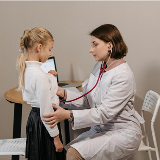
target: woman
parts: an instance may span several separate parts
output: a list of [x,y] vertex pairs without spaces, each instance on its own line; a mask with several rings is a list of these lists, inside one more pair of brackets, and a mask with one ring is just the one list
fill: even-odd
[[[53,127],[60,121],[67,119],[72,120],[72,129],[78,129],[88,127],[92,128],[88,131],[83,133],[66,146],[67,152],[67,160],[76,159],[76,158],[88,160],[126,160],[138,149],[141,141],[141,130],[139,121],[143,122],[143,120],[135,110],[133,104],[136,90],[136,86],[133,73],[127,63],[122,59],[126,55],[128,50],[118,29],[114,25],[106,24],[97,28],[90,33],[91,37],[91,44],[90,52],[94,56],[97,63],[94,67],[89,79],[88,83],[84,88],[84,93],[88,92],[96,84],[99,74],[99,69],[103,64],[103,67],[107,66],[103,72],[97,85],[89,94],[82,98],[73,102],[77,107],[83,105],[91,109],[67,111],[58,106],[53,106],[57,111],[44,116],[45,118],[45,122]],[[66,91],[60,88],[59,89],[57,94],[65,100],[69,100],[78,97],[77,94],[70,91]],[[69,105],[72,103],[67,103],[64,105]]]

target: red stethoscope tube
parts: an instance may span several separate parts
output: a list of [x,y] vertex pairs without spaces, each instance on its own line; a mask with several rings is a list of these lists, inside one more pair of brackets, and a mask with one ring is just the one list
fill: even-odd
[[95,85],[91,90],[79,97],[72,100],[67,101],[59,100],[61,102],[70,102],[74,101],[83,97],[92,91],[97,85],[99,81],[100,77],[102,73],[106,67],[106,64],[102,69],[102,64],[101,64],[99,76],[97,81]]

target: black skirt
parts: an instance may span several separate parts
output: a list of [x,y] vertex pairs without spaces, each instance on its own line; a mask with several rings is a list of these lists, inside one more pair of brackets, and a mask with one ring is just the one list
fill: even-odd
[[[26,144],[26,152],[25,157],[29,160],[65,160],[65,156],[66,152],[64,148],[62,152],[57,152],[55,151],[55,147],[53,141],[53,137],[50,137],[50,136],[43,123],[40,116],[40,110],[39,108],[35,108],[33,107],[29,115],[26,128],[26,139],[27,137]],[[61,131],[60,128],[60,124],[58,124],[59,132],[59,136],[62,143]]]

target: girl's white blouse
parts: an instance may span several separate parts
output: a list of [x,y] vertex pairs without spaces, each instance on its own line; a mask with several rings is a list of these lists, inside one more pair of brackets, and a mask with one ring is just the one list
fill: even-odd
[[[23,91],[22,89],[23,100],[25,101],[33,107],[41,108],[40,109],[40,115],[42,120],[42,115],[47,114],[53,112],[52,103],[59,105],[59,100],[57,95],[56,94],[58,87],[56,79],[54,76],[48,73],[46,73],[39,67],[43,64],[41,62],[35,61],[26,61],[25,78],[25,83]],[[44,123],[43,119],[42,121],[51,137],[54,137],[58,135],[59,133],[58,127],[56,126],[52,128],[50,128],[50,126]]]

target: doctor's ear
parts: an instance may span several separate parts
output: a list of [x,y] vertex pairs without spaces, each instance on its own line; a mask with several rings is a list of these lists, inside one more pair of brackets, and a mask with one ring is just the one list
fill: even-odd
[[111,42],[109,42],[108,45],[109,45],[108,48],[111,49],[113,48],[113,46]]
[[42,44],[37,44],[36,48],[37,52],[41,52],[42,48]]

